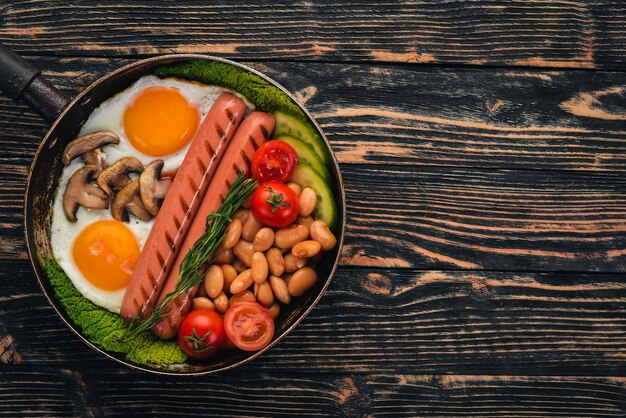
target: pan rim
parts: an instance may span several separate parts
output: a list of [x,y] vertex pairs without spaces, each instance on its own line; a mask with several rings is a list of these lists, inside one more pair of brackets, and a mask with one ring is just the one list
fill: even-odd
[[[344,241],[346,225],[346,200],[343,179],[339,164],[328,139],[318,123],[307,109],[286,89],[273,79],[259,71],[246,65],[220,57],[204,54],[165,54],[136,61],[114,70],[99,78],[76,95],[67,105],[50,126],[40,143],[34,155],[29,169],[24,197],[23,215],[24,219],[24,233],[28,256],[31,266],[42,292],[57,315],[67,327],[71,330],[85,343],[94,350],[127,367],[149,373],[172,376],[202,376],[232,369],[247,363],[258,357],[276,345],[301,323],[322,298],[335,275],[341,256]],[[31,221],[27,216],[29,206],[29,196],[31,189],[31,178],[36,163],[39,159],[44,146],[48,144],[52,132],[69,111],[86,95],[95,89],[102,83],[114,76],[128,71],[136,67],[160,61],[182,61],[194,59],[219,62],[239,68],[258,76],[287,95],[305,115],[316,131],[322,138],[330,153],[339,186],[338,195],[341,200],[341,209],[337,253],[328,277],[319,292],[306,308],[282,334],[272,340],[266,347],[251,355],[226,366],[208,370],[178,372],[171,370],[161,370],[134,363],[129,360],[117,357],[88,340],[79,329],[77,325],[67,319],[64,312],[61,312],[44,285],[43,280],[39,272],[41,265],[36,243],[31,241],[28,232]],[[45,280],[49,280],[46,275]]]

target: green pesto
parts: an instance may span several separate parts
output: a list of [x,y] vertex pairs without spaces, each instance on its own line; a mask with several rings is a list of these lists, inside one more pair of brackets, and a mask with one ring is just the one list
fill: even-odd
[[187,358],[176,341],[162,341],[147,331],[121,340],[115,338],[123,334],[127,326],[120,316],[96,305],[81,295],[61,268],[53,259],[45,258],[45,270],[57,298],[65,310],[70,319],[80,328],[87,339],[95,345],[107,351],[124,354],[130,361],[144,365],[155,364],[159,365],[184,363]]
[[273,112],[281,110],[294,115],[306,122],[306,117],[297,105],[282,91],[256,75],[243,69],[219,62],[211,61],[194,60],[181,63],[158,67],[155,71],[156,75],[162,78],[169,77],[175,77],[207,84],[214,84],[230,88],[245,96],[259,109],[266,112]]

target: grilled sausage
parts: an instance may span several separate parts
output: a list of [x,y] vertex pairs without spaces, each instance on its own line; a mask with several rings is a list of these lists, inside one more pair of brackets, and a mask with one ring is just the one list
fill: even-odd
[[[253,112],[243,121],[220,163],[198,212],[183,242],[179,253],[170,272],[162,292],[161,298],[174,289],[179,277],[180,264],[190,248],[206,230],[205,224],[206,216],[217,211],[237,176],[241,172],[249,172],[251,159],[258,147],[268,139],[274,127],[274,117],[271,113]],[[196,294],[197,286],[184,293],[167,306],[171,310],[169,315],[152,328],[153,333],[164,340],[175,336],[184,317],[190,309],[191,301]]]
[[146,242],[138,259],[122,302],[120,315],[128,322],[140,312],[142,320],[151,313],[177,255],[186,234],[198,209],[212,177],[231,139],[245,114],[246,108],[242,100],[230,94],[222,94],[214,103],[195,135],[184,159],[168,192]]

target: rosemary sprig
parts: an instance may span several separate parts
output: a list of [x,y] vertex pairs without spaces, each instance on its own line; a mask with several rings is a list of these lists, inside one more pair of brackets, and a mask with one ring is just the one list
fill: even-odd
[[159,302],[145,320],[141,320],[142,306],[137,316],[132,319],[123,338],[138,334],[149,329],[158,322],[169,315],[170,310],[166,310],[169,303],[204,280],[203,272],[212,262],[214,252],[223,241],[224,233],[234,214],[241,205],[243,201],[251,195],[257,184],[253,178],[245,180],[242,172],[233,183],[226,197],[216,213],[208,215],[206,219],[206,231],[195,243],[183,259],[180,266],[179,279],[174,289]]

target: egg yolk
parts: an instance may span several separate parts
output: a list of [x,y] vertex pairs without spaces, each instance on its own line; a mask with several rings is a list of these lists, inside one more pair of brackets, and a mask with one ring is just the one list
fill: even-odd
[[73,243],[72,251],[75,264],[86,279],[97,288],[104,290],[116,290],[126,287],[131,277],[136,262],[140,252],[139,245],[133,233],[123,224],[114,220],[103,220],[92,223],[82,230]]
[[138,94],[126,109],[124,115],[124,129],[127,137],[135,148],[145,154],[152,156],[162,156],[171,154],[185,146],[191,139],[195,133],[199,122],[199,114],[198,109],[190,104],[180,93],[176,88],[153,86],[145,89]]

